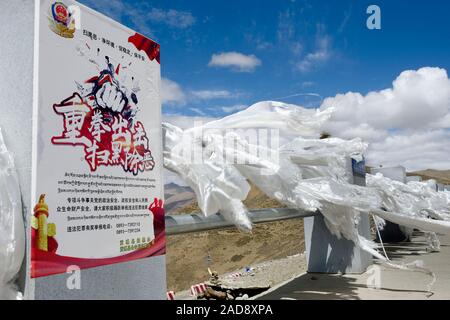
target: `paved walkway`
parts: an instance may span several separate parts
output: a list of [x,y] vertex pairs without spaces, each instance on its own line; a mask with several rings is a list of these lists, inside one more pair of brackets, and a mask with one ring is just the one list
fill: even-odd
[[[430,275],[418,272],[405,271],[389,268],[376,264],[369,268],[367,272],[361,275],[304,274],[285,284],[273,289],[260,298],[266,300],[293,299],[297,300],[344,299],[366,300],[375,299],[387,300],[406,299],[450,299],[450,236],[440,236],[441,246],[441,252],[427,252],[427,246],[426,241],[422,234],[416,233],[411,243],[390,244],[386,246],[387,254],[393,262],[412,262],[418,260],[422,260],[425,267],[433,271],[436,277],[436,281],[431,288],[431,293],[428,288],[433,279]],[[368,287],[367,283],[374,283],[378,276],[380,287],[377,289]]]

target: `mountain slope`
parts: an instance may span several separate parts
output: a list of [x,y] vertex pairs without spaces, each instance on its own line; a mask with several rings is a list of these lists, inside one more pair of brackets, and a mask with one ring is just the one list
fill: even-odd
[[414,175],[421,176],[423,180],[435,179],[438,183],[449,184],[450,184],[450,170],[442,170],[426,169],[428,170],[424,170],[415,172],[407,173],[408,176]]

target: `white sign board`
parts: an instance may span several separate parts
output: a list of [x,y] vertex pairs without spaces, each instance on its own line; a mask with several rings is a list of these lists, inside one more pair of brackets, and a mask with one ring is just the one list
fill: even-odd
[[34,109],[33,160],[31,236],[31,277],[37,278],[66,272],[68,267],[74,265],[84,269],[161,255],[165,254],[162,167],[159,44],[73,1],[40,0],[36,45],[35,86],[36,93]]

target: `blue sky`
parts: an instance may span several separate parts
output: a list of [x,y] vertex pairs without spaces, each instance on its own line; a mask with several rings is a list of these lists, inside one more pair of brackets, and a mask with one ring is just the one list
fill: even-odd
[[[364,93],[389,87],[397,75],[403,70],[431,66],[449,68],[450,26],[447,22],[450,17],[450,4],[446,1],[408,1],[400,0],[378,1],[301,1],[258,1],[254,0],[240,1],[142,1],[118,0],[103,1],[81,0],[86,4],[134,29],[151,37],[161,43],[162,61],[162,76],[177,83],[187,96],[178,103],[164,103],[164,112],[191,115],[197,112],[215,116],[226,114],[223,109],[230,110],[262,100],[279,99],[308,106],[318,106],[322,100],[317,96],[304,96],[284,97],[306,93],[315,93],[323,97],[353,91]],[[209,66],[213,54],[236,52],[255,57],[260,64],[249,70]],[[380,6],[382,15],[382,30],[370,30],[366,29],[367,7],[374,3]]]

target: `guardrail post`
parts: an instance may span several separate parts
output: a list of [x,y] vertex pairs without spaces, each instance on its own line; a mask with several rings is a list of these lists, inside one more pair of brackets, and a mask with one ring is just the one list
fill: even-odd
[[[166,272],[164,236],[159,219],[152,219],[147,209],[154,197],[163,197],[162,181],[159,174],[162,169],[162,155],[161,146],[153,148],[150,156],[154,164],[155,178],[144,175],[148,188],[126,186],[122,195],[107,187],[93,187],[98,193],[85,191],[91,187],[76,187],[65,196],[58,194],[57,181],[66,179],[64,171],[91,174],[90,164],[86,163],[82,143],[93,146],[92,159],[103,153],[103,163],[109,163],[106,155],[113,155],[107,150],[100,152],[99,136],[88,142],[81,135],[83,121],[87,118],[86,103],[78,95],[79,100],[63,100],[77,90],[76,81],[81,83],[101,70],[103,85],[110,84],[117,74],[123,75],[125,67],[118,68],[122,60],[133,67],[136,80],[145,94],[139,96],[139,106],[145,105],[145,117],[138,113],[141,132],[141,148],[148,139],[158,146],[160,139],[160,124],[159,87],[160,69],[155,60],[149,61],[148,53],[136,48],[149,45],[138,34],[71,0],[58,1],[54,0],[1,0],[0,5],[0,19],[2,27],[0,34],[0,125],[8,151],[12,153],[17,170],[21,192],[27,239],[27,254],[17,281],[18,290],[24,293],[25,299],[57,300],[112,299],[166,299]],[[129,123],[124,124],[122,114],[135,110],[123,105],[123,112],[109,119],[119,119],[117,133],[130,139]],[[82,9],[82,30],[73,29],[68,17],[69,7]],[[132,178],[135,173],[108,166],[104,171],[96,171],[100,175]],[[66,140],[66,146],[56,151],[52,162],[46,160],[53,145],[53,138],[62,134]],[[66,110],[71,133],[66,135],[66,123],[54,110],[54,103]],[[103,67],[88,62],[91,56],[102,56]],[[67,222],[68,211],[82,219]],[[98,119],[99,131],[105,132],[104,122]],[[161,216],[161,209],[158,203],[152,208]],[[127,51],[125,60],[119,50],[119,46]],[[150,159],[145,164],[141,161],[135,163],[140,167],[148,166]],[[67,154],[73,154],[73,162],[66,162]],[[115,86],[117,97],[126,95]],[[155,86],[154,92],[148,90],[146,82]],[[91,118],[103,116],[102,112],[95,112]],[[152,127],[146,125],[149,121],[156,122]],[[32,158],[32,145],[37,150]],[[134,147],[133,160],[138,153]],[[129,99],[136,103],[136,95]],[[52,178],[38,178],[47,174]],[[113,201],[126,199],[126,203]],[[120,143],[119,153],[124,154]],[[147,131],[149,139],[145,135],[144,124]],[[136,212],[141,218],[132,217]],[[119,220],[119,213],[126,218]],[[33,100],[33,90],[37,94]]]
[[[322,214],[316,216],[305,218],[304,223],[305,238],[308,272],[311,273],[354,273],[359,274],[365,272],[368,266],[372,264],[372,256],[358,247],[351,241],[343,238],[339,239],[328,230]],[[353,175],[353,183],[358,185],[365,186],[365,161],[357,162],[351,159],[351,164]],[[362,215],[359,227],[359,233],[368,239],[370,236],[370,228],[368,215]]]

